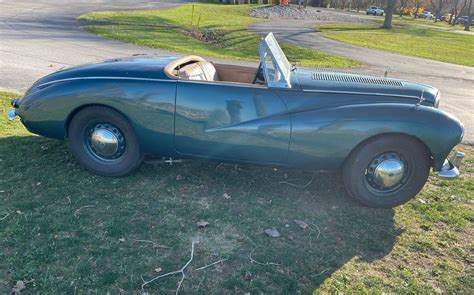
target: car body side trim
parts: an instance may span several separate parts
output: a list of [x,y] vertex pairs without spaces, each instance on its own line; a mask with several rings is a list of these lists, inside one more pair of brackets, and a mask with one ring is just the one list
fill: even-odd
[[128,77],[98,76],[92,77],[77,77],[61,79],[52,81],[46,82],[37,86],[39,88],[47,86],[52,84],[71,81],[82,80],[103,80],[107,79],[116,80],[127,80],[146,81],[167,82],[171,82],[176,83],[177,81],[176,80],[164,79],[146,78]]

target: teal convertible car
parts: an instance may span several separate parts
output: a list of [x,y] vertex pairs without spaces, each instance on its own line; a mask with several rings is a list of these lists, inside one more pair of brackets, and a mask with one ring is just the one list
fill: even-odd
[[16,115],[31,132],[48,137],[68,140],[71,151],[83,166],[94,173],[106,176],[120,176],[128,174],[140,165],[145,154],[152,154],[172,160],[179,158],[197,158],[313,170],[342,169],[344,184],[349,194],[366,205],[378,207],[391,207],[404,203],[418,193],[426,182],[431,167],[442,176],[455,177],[460,172],[447,159],[449,152],[462,140],[464,129],[460,121],[453,116],[438,109],[441,93],[431,86],[401,80],[361,75],[322,69],[304,70],[291,66],[271,32],[262,41],[258,48],[261,60],[259,68],[213,63],[198,56],[186,56],[178,58],[162,58],[140,57],[112,60],[63,70],[40,79],[21,97],[12,101],[14,109],[8,114],[12,120]]

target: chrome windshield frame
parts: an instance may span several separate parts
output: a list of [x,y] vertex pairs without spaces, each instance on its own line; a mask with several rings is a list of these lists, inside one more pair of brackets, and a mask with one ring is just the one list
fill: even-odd
[[[274,36],[271,32],[260,42],[259,47],[259,52],[261,63],[262,64],[266,82],[268,87],[279,88],[291,88],[291,65],[285,55]],[[267,69],[266,58],[270,56],[273,64],[279,72],[279,79],[275,80],[271,79],[268,67]]]

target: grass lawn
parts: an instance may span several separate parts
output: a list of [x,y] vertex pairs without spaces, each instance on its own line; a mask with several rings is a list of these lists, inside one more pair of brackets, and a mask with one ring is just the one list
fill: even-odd
[[444,21],[441,21],[435,22],[432,20],[421,19],[417,18],[418,19],[413,19],[412,17],[402,16],[404,17],[394,16],[393,21],[403,23],[411,24],[411,23],[419,25],[432,26],[442,28],[449,30],[464,30],[464,26],[457,24],[453,26]]
[[[82,28],[101,36],[149,47],[158,48],[174,51],[223,58],[228,58],[244,60],[258,60],[258,51],[257,46],[261,39],[258,35],[247,31],[247,25],[251,23],[265,20],[248,16],[248,11],[256,6],[250,5],[226,5],[196,3],[183,5],[173,9],[161,11],[118,11],[92,12],[81,16],[79,20],[93,23]],[[359,66],[359,62],[334,55],[288,44],[281,44],[290,61],[303,66],[332,67],[337,67],[341,68]],[[196,27],[212,36],[211,42],[203,42],[193,37],[190,33],[192,27]]]
[[[413,17],[404,15],[405,16],[400,17],[399,15],[393,15],[393,20],[392,20],[394,24],[416,25],[427,26],[432,26],[448,30],[463,30],[464,26],[457,24],[453,26],[444,21],[433,22],[435,21],[433,20],[418,18],[414,19]],[[384,17],[385,16],[379,17],[374,17],[372,16],[371,20],[378,22],[383,23]],[[365,14],[365,12],[362,13]]]
[[[442,180],[433,176],[417,198],[394,210],[365,208],[348,199],[341,184],[341,177],[337,172],[317,173],[312,183],[306,188],[297,188],[280,182],[305,183],[313,176],[310,172],[288,171],[257,167],[224,165],[218,163],[194,161],[173,165],[144,164],[134,175],[122,178],[106,178],[93,175],[80,168],[69,152],[65,142],[34,136],[24,129],[19,121],[9,122],[5,119],[12,93],[0,93],[0,294],[7,294],[19,279],[28,283],[24,294],[95,293],[139,293],[143,278],[147,280],[161,274],[180,269],[189,259],[192,240],[197,241],[194,258],[186,270],[186,276],[180,290],[184,294],[268,293],[275,294],[355,292],[390,293],[470,293],[474,287],[473,274],[474,148],[461,146],[467,157],[461,178],[451,181]],[[145,291],[153,294],[173,292],[181,278],[179,274],[160,279],[145,287]],[[282,233],[280,238],[269,238],[262,231],[275,226]],[[199,268],[221,259],[228,260],[201,270]],[[305,229],[300,228],[293,220],[303,221],[309,226]],[[207,228],[197,228],[198,221],[209,221]]]
[[325,37],[339,41],[365,47],[379,49],[402,54],[426,58],[451,63],[470,66],[474,66],[474,35],[469,35],[443,31],[439,29],[418,25],[419,20],[411,20],[405,19],[399,20],[395,19],[393,30],[386,30],[380,29],[381,23],[373,24],[334,24],[322,25],[316,28],[318,31],[322,31]]

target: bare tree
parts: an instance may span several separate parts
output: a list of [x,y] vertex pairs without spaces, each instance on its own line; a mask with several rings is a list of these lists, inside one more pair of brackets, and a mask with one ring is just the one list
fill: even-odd
[[440,20],[443,10],[448,3],[448,0],[430,0],[430,2],[434,10],[435,14],[435,21],[436,23],[439,18]]
[[408,0],[399,0],[399,16],[402,17],[404,12],[404,10],[406,7],[408,3]]
[[473,0],[469,0],[468,11],[468,18],[464,25],[465,25],[464,31],[470,31],[470,27],[473,19],[473,13],[472,4]]
[[413,17],[414,19],[417,18],[418,13],[420,8],[423,4],[423,1],[421,0],[415,0],[415,8],[414,17]]
[[449,22],[451,25],[455,25],[460,16],[463,14],[467,7],[468,1],[469,0],[453,0],[452,5],[453,5]]
[[396,0],[387,0],[387,6],[385,12],[386,13],[383,26],[381,27],[384,29],[391,29],[392,27],[392,21],[394,9],[396,4]]
[[360,12],[361,4],[362,6],[362,1],[360,0],[355,0],[355,4],[357,12]]

